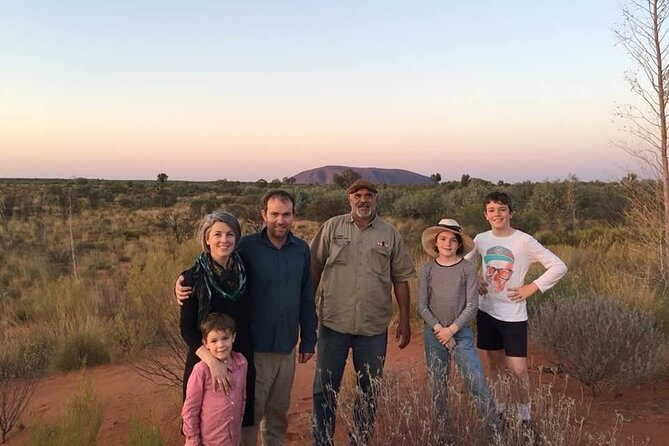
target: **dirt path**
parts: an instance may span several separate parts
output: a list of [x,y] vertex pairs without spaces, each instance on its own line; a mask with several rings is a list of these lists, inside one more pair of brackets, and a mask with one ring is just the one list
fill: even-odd
[[[104,419],[99,439],[100,446],[127,444],[132,420],[140,420],[159,425],[166,445],[175,446],[184,444],[179,432],[180,421],[179,416],[180,392],[162,388],[141,378],[132,368],[126,365],[108,365],[90,369],[95,385],[95,391],[104,404]],[[650,438],[650,445],[669,445],[669,379],[657,380],[642,386],[628,386],[609,390],[591,400],[587,390],[573,379],[568,379],[565,391],[583,405],[590,405],[590,412],[584,426],[588,431],[606,432],[614,425],[617,412],[624,416],[621,439],[633,436],[636,440]],[[315,364],[311,360],[308,364],[298,365],[292,396],[288,445],[310,445],[311,388]],[[80,372],[73,372],[42,379],[24,418],[24,424],[29,418],[28,413],[33,413],[39,420],[54,421],[74,391]],[[424,373],[423,346],[419,331],[415,329],[413,340],[408,348],[400,351],[391,339],[389,346],[387,368],[415,367],[418,373]],[[538,379],[540,366],[552,365],[538,349],[531,348],[529,358],[533,379]],[[7,445],[27,444],[29,432],[25,429],[11,434]],[[564,384],[564,377],[559,375],[556,382]]]

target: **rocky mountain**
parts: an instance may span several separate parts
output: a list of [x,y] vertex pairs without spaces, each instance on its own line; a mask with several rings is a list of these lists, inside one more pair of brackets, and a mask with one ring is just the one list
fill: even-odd
[[338,174],[348,169],[351,169],[358,173],[363,178],[378,184],[433,184],[434,182],[427,176],[401,169],[391,169],[370,167],[328,166],[325,166],[300,172],[293,176],[298,184],[333,184],[333,175]]

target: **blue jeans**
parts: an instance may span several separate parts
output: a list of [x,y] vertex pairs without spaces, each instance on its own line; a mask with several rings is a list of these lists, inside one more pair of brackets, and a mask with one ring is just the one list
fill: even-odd
[[448,372],[451,355],[453,355],[467,389],[474,401],[477,409],[488,425],[498,430],[501,424],[496,415],[490,390],[484,376],[479,356],[475,348],[473,333],[471,327],[467,326],[460,329],[454,336],[456,346],[453,352],[440,343],[430,327],[424,326],[424,341],[430,386],[438,414],[446,421],[448,414]]
[[341,333],[320,325],[317,344],[316,372],[313,387],[313,405],[314,409],[313,434],[315,446],[332,445],[334,436],[338,394],[349,350],[353,351],[353,363],[357,378],[357,388],[353,419],[354,423],[351,439],[354,445],[365,445],[370,435],[374,422],[376,398],[373,380],[382,376],[387,344],[387,332],[378,335],[366,336]]

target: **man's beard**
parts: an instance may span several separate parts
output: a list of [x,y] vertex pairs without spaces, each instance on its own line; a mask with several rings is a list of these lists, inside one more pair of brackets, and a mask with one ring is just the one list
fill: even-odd
[[279,227],[271,226],[267,228],[269,229],[268,230],[273,237],[278,238],[285,237],[289,230],[290,229],[286,226],[281,226]]
[[371,205],[366,208],[362,208],[358,207],[355,208],[355,214],[360,218],[367,218],[373,216],[375,212],[376,208],[375,206]]

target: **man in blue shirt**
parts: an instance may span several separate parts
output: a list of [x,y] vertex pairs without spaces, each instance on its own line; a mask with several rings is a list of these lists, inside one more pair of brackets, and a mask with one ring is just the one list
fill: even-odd
[[[254,409],[256,422],[260,424],[262,445],[285,445],[291,391],[295,370],[295,347],[300,337],[298,360],[301,364],[313,357],[316,341],[316,329],[317,321],[314,299],[314,292],[310,270],[310,250],[305,241],[293,235],[291,229],[294,217],[294,198],[283,190],[273,190],[264,195],[261,213],[265,226],[261,231],[241,238],[238,249],[247,271],[247,291],[251,301],[251,328],[254,350],[254,362],[256,370],[255,403]],[[180,285],[181,278],[177,281],[176,292],[180,300],[187,299],[191,290]],[[255,429],[243,435],[242,443],[255,445],[258,424]]]

